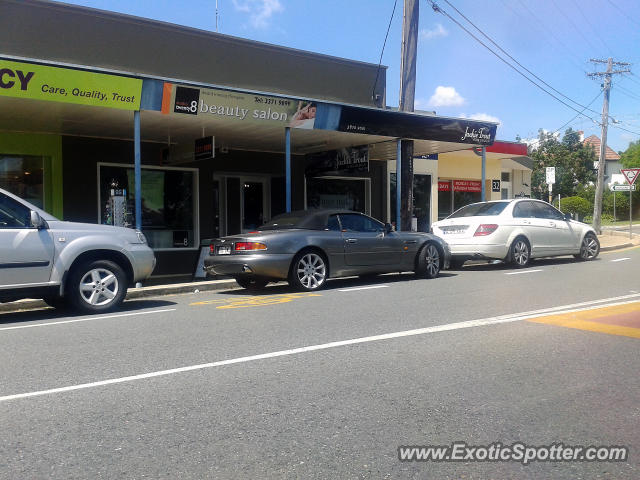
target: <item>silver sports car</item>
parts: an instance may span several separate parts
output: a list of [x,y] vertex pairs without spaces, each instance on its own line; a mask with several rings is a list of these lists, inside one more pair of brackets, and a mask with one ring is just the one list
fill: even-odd
[[394,232],[390,224],[384,224],[366,215],[357,212],[344,210],[311,210],[292,212],[275,217],[256,231],[217,239],[211,243],[209,256],[205,260],[205,267],[209,273],[232,276],[244,288],[261,288],[271,281],[288,280],[291,286],[297,289],[312,291],[324,286],[328,278],[358,275],[363,276],[394,272],[415,271],[417,275],[427,278],[436,278],[441,269],[448,268],[450,252],[445,242],[432,234],[419,232]]

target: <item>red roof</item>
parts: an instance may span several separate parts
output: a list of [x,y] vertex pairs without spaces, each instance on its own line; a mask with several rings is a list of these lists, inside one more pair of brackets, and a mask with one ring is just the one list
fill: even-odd
[[[600,151],[601,145],[601,139],[595,135],[592,135],[584,139],[583,143],[589,145],[593,145],[595,152],[598,157]],[[616,161],[620,159],[620,155],[607,146],[606,148],[605,159],[608,161]]]

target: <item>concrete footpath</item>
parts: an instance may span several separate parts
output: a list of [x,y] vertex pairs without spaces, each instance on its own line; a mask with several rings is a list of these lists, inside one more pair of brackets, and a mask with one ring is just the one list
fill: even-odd
[[[126,300],[175,294],[190,293],[196,293],[206,291],[231,289],[238,287],[234,279],[223,279],[221,280],[207,280],[184,283],[159,285],[137,288],[130,288],[127,293]],[[629,233],[612,230],[604,230],[602,235],[598,236],[600,243],[602,252],[622,249],[631,247],[636,245],[640,245],[640,234],[634,234],[633,238],[629,238]],[[12,312],[45,308],[49,308],[45,302],[39,299],[25,299],[20,301],[5,303],[0,303],[0,313],[8,313]]]

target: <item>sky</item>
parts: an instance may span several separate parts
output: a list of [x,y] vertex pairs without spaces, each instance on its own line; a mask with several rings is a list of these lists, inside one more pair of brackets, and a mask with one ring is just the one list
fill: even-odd
[[[435,12],[429,0],[421,0],[417,57],[416,109],[432,111],[445,116],[488,119],[500,122],[496,139],[514,141],[518,135],[524,139],[535,138],[539,129],[552,132],[569,128],[601,136],[602,78],[590,78],[586,74],[606,70],[606,64],[593,64],[590,59],[606,59],[633,64],[613,69],[630,69],[631,73],[614,75],[610,99],[608,145],[616,151],[624,151],[631,141],[640,141],[640,0],[435,0],[438,6],[557,99],[544,92],[504,63],[444,14]],[[387,66],[387,106],[398,106],[403,0],[398,0],[393,18],[394,0],[218,0],[218,31],[223,34],[371,63],[378,64],[390,19],[391,24],[381,63]],[[216,31],[216,0],[65,0],[70,3],[178,24],[211,31]],[[459,11],[503,50],[532,73],[526,73],[455,11]]]

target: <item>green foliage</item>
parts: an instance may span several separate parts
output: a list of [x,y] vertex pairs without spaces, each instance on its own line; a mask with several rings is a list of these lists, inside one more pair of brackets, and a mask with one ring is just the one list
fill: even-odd
[[626,151],[622,153],[621,157],[621,161],[622,165],[626,168],[640,168],[640,140],[638,141],[630,143]]
[[[623,219],[629,219],[629,192],[617,192],[615,195],[615,216],[618,220]],[[612,192],[607,189],[603,194],[603,205],[602,212],[607,214],[613,217],[614,211],[614,192]]]
[[548,198],[548,186],[546,182],[546,167],[556,167],[556,183],[553,188],[554,195],[559,193],[564,197],[571,197],[579,194],[579,190],[595,180],[596,176],[592,169],[596,156],[592,146],[582,144],[579,139],[579,134],[569,127],[560,142],[554,135],[539,130],[539,141],[536,149],[530,149],[529,155],[534,161],[534,166],[532,174],[532,196],[543,199]]
[[[601,222],[611,223],[615,221],[612,215],[606,213],[602,213],[601,216]],[[593,219],[591,214],[583,218],[583,222],[588,224],[592,224]]]
[[560,207],[563,212],[568,212],[581,218],[592,213],[593,209],[592,204],[587,200],[581,197],[577,196],[562,198],[560,202]]

